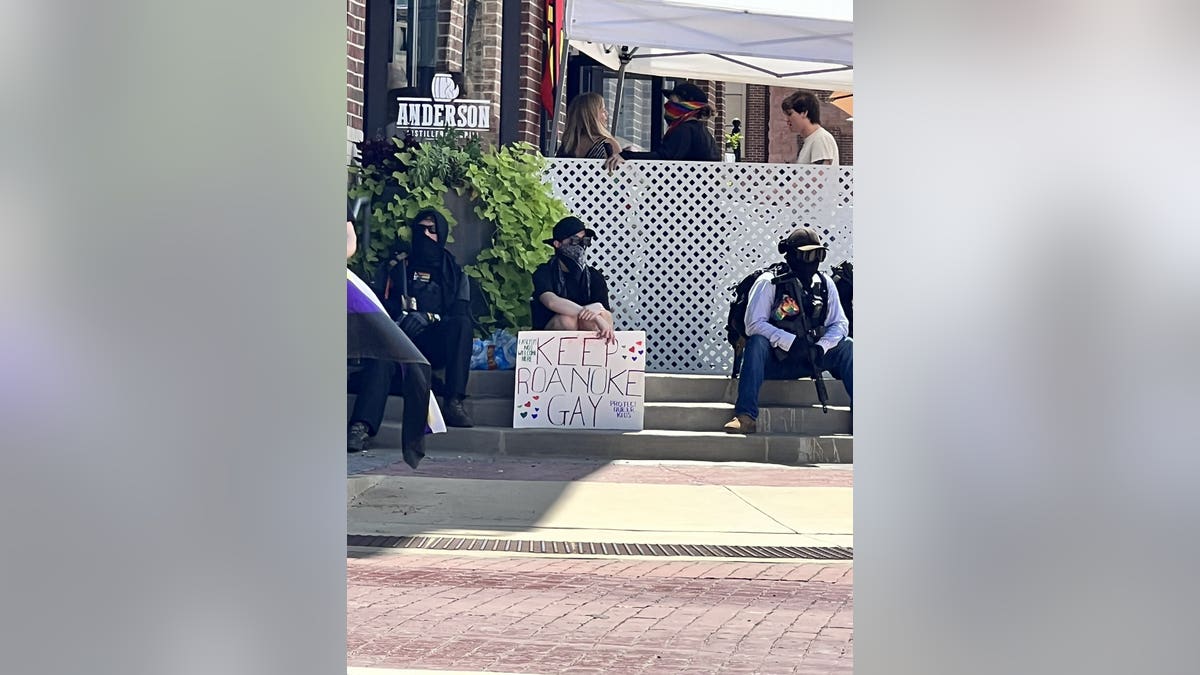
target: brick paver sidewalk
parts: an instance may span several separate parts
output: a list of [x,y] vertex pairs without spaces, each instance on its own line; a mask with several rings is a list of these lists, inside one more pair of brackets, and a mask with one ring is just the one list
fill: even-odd
[[767,563],[477,557],[406,553],[374,555],[353,554],[347,561],[348,593],[348,665],[399,668],[551,673],[852,673],[852,568],[849,564]]

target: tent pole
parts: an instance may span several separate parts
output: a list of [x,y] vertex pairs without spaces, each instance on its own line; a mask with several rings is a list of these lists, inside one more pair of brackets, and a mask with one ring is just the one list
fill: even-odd
[[623,46],[620,51],[619,57],[620,65],[617,76],[615,97],[613,109],[610,121],[610,134],[616,135],[618,127],[618,118],[621,109],[623,94],[623,85],[625,80],[627,67],[631,61],[633,53],[636,52],[637,48],[630,49]]

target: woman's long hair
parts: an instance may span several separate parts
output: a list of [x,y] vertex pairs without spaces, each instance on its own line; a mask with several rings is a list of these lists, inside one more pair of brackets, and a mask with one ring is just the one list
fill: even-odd
[[570,102],[567,109],[565,127],[561,148],[564,156],[575,157],[585,157],[591,148],[602,139],[615,142],[614,138],[601,122],[601,115],[604,110],[604,99],[599,93],[589,92],[578,96]]

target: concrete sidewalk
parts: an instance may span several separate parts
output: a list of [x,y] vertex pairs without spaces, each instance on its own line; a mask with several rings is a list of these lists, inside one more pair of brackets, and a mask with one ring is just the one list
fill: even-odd
[[[531,538],[565,541],[729,545],[808,546],[853,546],[853,487],[813,486],[807,477],[831,469],[777,468],[773,485],[752,484],[762,481],[738,466],[703,464],[705,484],[674,484],[588,480],[587,475],[571,480],[510,480],[493,476],[488,479],[369,474],[352,477],[348,533],[398,536],[428,534],[516,539]],[[639,478],[663,466],[660,462],[624,463]],[[597,464],[596,473],[613,467]],[[556,467],[548,461],[551,474]],[[694,467],[699,463],[679,463]]]
[[[456,672],[591,673],[677,675],[723,675],[729,673],[789,673],[795,675],[850,675],[853,671],[853,562],[844,560],[621,555],[584,554],[351,547],[347,561],[347,675],[388,675]],[[789,467],[739,463],[478,458],[434,454],[416,472],[385,457],[363,457],[353,461],[347,531],[353,534],[434,535],[521,540],[741,546],[853,546],[852,467]]]

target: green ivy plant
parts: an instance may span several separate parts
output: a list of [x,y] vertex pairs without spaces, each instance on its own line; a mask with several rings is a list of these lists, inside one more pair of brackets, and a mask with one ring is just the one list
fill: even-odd
[[[445,217],[452,232],[457,221],[445,205],[445,195],[451,188],[462,194],[467,188],[467,169],[478,162],[483,153],[478,137],[468,138],[462,131],[446,128],[437,138],[425,143],[419,143],[410,138],[365,141],[359,145],[361,161],[349,169],[352,179],[349,194],[351,198],[366,196],[370,199],[371,241],[367,250],[360,251],[350,262],[350,267],[361,275],[374,267],[386,255],[397,239],[408,240],[411,234],[407,225],[421,209],[433,208]],[[454,241],[451,233],[447,241]]]
[[476,263],[466,268],[467,274],[477,280],[487,302],[488,314],[478,319],[486,335],[494,328],[527,329],[531,327],[530,298],[532,294],[532,272],[550,256],[542,241],[550,236],[553,224],[568,214],[567,208],[552,194],[551,186],[542,179],[547,162],[533,145],[517,143],[504,146],[483,156],[478,163],[468,168],[468,180],[477,199],[476,214],[496,227],[491,246],[480,251]]
[[399,138],[383,140],[370,140],[357,144],[361,160],[349,167],[350,181],[348,192],[350,199],[365,197],[369,200],[366,217],[369,221],[371,236],[369,249],[360,245],[357,252],[348,262],[351,269],[366,279],[366,272],[374,267],[396,239],[405,229],[402,217],[398,214],[394,203],[399,189],[393,176],[394,172],[405,170],[398,157],[403,144]]
[[447,129],[435,139],[421,144],[409,139],[373,140],[359,144],[361,160],[351,168],[350,198],[365,196],[370,199],[371,243],[352,258],[349,266],[361,275],[371,272],[399,238],[406,240],[411,236],[407,224],[423,208],[434,208],[445,216],[452,229],[457,223],[445,205],[445,194],[452,189],[460,195],[469,194],[476,202],[475,213],[496,227],[490,247],[481,250],[475,263],[465,266],[466,273],[477,281],[486,305],[486,314],[477,318],[480,335],[487,336],[496,328],[527,329],[531,326],[529,299],[532,294],[532,272],[550,256],[542,241],[550,236],[553,224],[569,213],[543,178],[547,160],[529,143],[510,144],[484,152],[477,138],[469,138],[457,130]]

